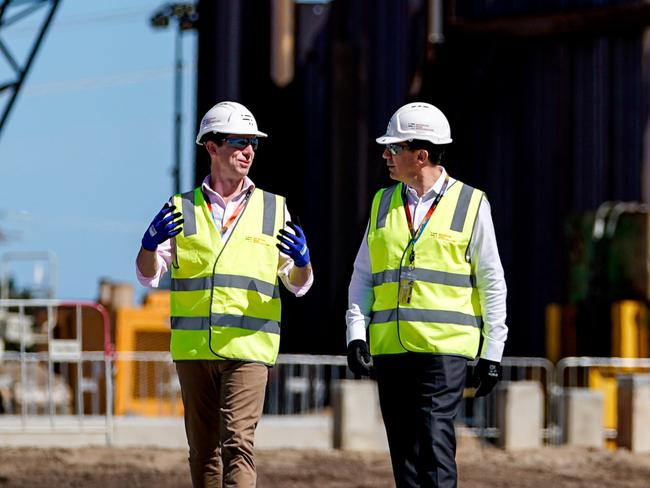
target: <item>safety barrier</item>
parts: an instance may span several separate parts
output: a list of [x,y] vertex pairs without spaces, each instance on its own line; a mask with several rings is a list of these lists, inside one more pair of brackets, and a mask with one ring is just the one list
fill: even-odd
[[[560,360],[557,364],[555,370],[556,379],[553,394],[556,404],[560,405],[562,392],[567,388],[576,387],[588,387],[602,391],[604,396],[605,422],[605,438],[611,440],[616,439],[617,435],[617,375],[624,373],[630,374],[635,373],[650,373],[650,358],[567,357]],[[557,408],[557,419],[558,425],[562,425],[562,410]],[[555,442],[560,443],[559,431]]]
[[[114,355],[115,365],[115,411],[117,415],[140,415],[151,416],[182,415],[182,406],[179,382],[169,353],[152,351],[132,352],[115,351]],[[329,385],[338,379],[351,378],[345,356],[311,355],[292,355],[280,354],[275,366],[270,368],[264,410],[265,414],[292,415],[310,413],[320,413],[329,403]]]
[[347,360],[345,356],[322,355],[280,355],[275,367],[270,370],[264,412],[270,414],[288,414],[319,413],[330,404],[330,385],[340,379],[350,379],[354,377],[347,368]]
[[[300,355],[280,354],[274,368],[270,368],[264,410],[264,414],[285,415],[318,414],[330,405],[330,388],[337,379],[352,379],[353,375],[348,370],[346,357],[333,355]],[[180,388],[169,353],[155,352],[116,352],[116,414],[121,415],[181,415]],[[537,381],[542,385],[547,403],[544,436],[552,440],[557,427],[557,408],[552,394],[554,387],[554,367],[548,360],[541,358],[517,357],[505,357],[502,363],[504,381],[515,381],[530,380]],[[496,421],[497,411],[497,395],[474,399],[469,389],[460,407],[459,422],[466,424],[471,434],[483,438],[496,438],[499,434]],[[475,362],[469,364],[468,375],[471,375]]]
[[[169,351],[114,351],[111,344],[110,323],[107,311],[96,303],[83,301],[0,299],[0,325],[4,339],[14,344],[0,352],[0,433],[89,432],[105,434],[106,444],[111,444],[114,415],[143,416],[181,416],[183,411],[178,379]],[[607,421],[606,438],[616,439],[616,375],[620,373],[650,372],[650,359],[597,358],[581,357],[564,358],[555,366],[545,358],[505,357],[502,362],[504,381],[536,381],[542,386],[546,401],[543,435],[549,443],[560,443],[562,436],[562,397],[566,388],[586,387],[604,390]],[[264,413],[275,415],[322,414],[331,405],[330,388],[339,379],[352,379],[345,356],[280,354],[275,367],[270,369]],[[475,398],[468,387],[457,420],[468,427],[459,432],[487,439],[499,438],[497,420],[498,396],[493,394],[483,398]],[[472,375],[475,362],[470,362],[467,377]]]
[[[540,383],[544,392],[546,401],[546,411],[543,435],[546,439],[551,440],[555,438],[558,427],[557,420],[557,403],[554,395],[555,369],[552,363],[545,358],[525,357],[504,357],[502,361],[502,381],[536,381]],[[479,398],[474,398],[472,392],[467,389],[460,407],[458,421],[466,425],[470,434],[483,439],[495,439],[499,437],[499,431],[497,423],[497,395],[493,394]],[[476,361],[468,363],[468,375],[471,379]]]
[[183,412],[181,397],[180,386],[174,365],[169,352],[145,351],[115,351],[114,356],[115,368],[115,415],[144,416],[180,416]]
[[[0,424],[0,432],[15,433],[52,433],[81,432],[104,433],[107,444],[111,444],[112,435],[113,377],[111,367],[110,319],[105,308],[93,302],[46,299],[0,299],[0,325],[3,329],[3,349],[0,359],[0,388],[1,408],[4,415]],[[86,334],[99,341],[99,350],[87,350]],[[87,319],[88,314],[99,314],[99,320],[92,321],[92,327]],[[88,421],[95,416],[104,420],[100,423]],[[102,330],[91,330],[99,326]]]

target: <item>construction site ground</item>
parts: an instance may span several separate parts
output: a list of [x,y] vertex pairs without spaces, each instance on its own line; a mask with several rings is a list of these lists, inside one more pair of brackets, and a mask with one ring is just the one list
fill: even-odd
[[[493,447],[461,444],[458,451],[459,483],[460,488],[498,487],[537,488],[545,487],[560,488],[647,488],[650,484],[650,455],[633,454],[624,450],[612,451],[565,447],[549,447],[519,452],[506,452]],[[91,447],[74,449],[56,448],[0,448],[0,488],[10,488],[39,486],[51,488],[70,487],[143,487],[174,488],[191,487],[184,450],[153,448],[118,448]],[[388,454],[350,453],[332,450],[260,450],[257,455],[258,475],[258,488],[296,488],[301,487],[338,488],[386,488],[394,486]]]

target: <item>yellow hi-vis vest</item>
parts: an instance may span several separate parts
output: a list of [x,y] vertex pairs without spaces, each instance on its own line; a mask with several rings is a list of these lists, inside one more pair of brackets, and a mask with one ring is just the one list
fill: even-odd
[[368,236],[374,296],[369,332],[371,354],[378,355],[410,352],[457,355],[473,358],[478,354],[482,321],[478,292],[466,254],[483,193],[457,180],[446,191],[415,246],[414,281],[410,302],[401,304],[398,299],[400,276],[409,266],[410,234],[402,197],[403,183],[378,191],[373,200]]
[[233,359],[270,364],[275,364],[279,348],[281,308],[277,273],[279,257],[275,236],[284,225],[284,198],[258,189],[254,189],[226,243],[222,240],[200,187],[192,191],[174,196],[173,201],[177,208],[181,209],[184,220],[183,231],[176,236],[176,260],[172,264],[171,297],[171,352],[173,360],[214,360]]

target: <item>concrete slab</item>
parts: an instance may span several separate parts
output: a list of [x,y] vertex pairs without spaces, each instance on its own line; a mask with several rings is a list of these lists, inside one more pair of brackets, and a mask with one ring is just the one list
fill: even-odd
[[320,414],[281,416],[267,415],[263,416],[257,428],[255,438],[255,446],[259,449],[279,449],[283,448],[300,449],[329,449],[333,448],[332,435],[333,422],[331,413]]
[[617,376],[618,392],[617,397],[617,411],[618,427],[617,445],[637,453],[650,453],[650,447],[650,401],[650,374],[626,374]]
[[338,380],[332,386],[334,419],[333,434],[333,448],[355,451],[375,451],[384,452],[388,451],[388,444],[380,410],[376,382],[369,380]]
[[564,390],[563,401],[563,440],[566,444],[584,447],[605,448],[605,433],[603,425],[604,413],[604,396],[602,391],[585,388],[568,388]]
[[[104,417],[85,417],[80,423],[79,418],[71,416],[56,416],[51,420],[47,417],[41,416],[27,417],[23,423],[20,416],[0,416],[0,445],[6,446],[61,447],[106,446],[107,442],[107,427]],[[319,449],[332,449],[332,419],[330,413],[315,415],[291,416],[263,416],[256,431],[256,448],[261,449],[300,448]],[[118,447],[141,447],[152,446],[177,449],[187,449],[183,419],[179,417],[120,417],[113,418],[112,435],[112,445]]]
[[544,409],[544,398],[541,384],[536,381],[519,381],[515,382],[502,382],[498,384],[497,395],[497,425],[501,432],[499,440],[500,446],[507,450],[517,450],[538,448],[542,445]]

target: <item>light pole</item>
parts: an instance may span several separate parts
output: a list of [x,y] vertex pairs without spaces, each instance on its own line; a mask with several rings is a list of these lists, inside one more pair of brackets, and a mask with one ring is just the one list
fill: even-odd
[[175,61],[174,94],[174,164],[172,172],[174,181],[174,193],[180,193],[181,143],[182,113],[182,84],[183,72],[182,33],[188,30],[195,29],[198,21],[198,13],[195,3],[167,3],[154,12],[150,19],[151,26],[155,28],[165,28],[169,26],[170,22],[175,21],[177,27],[175,41],[175,51],[174,55]]

